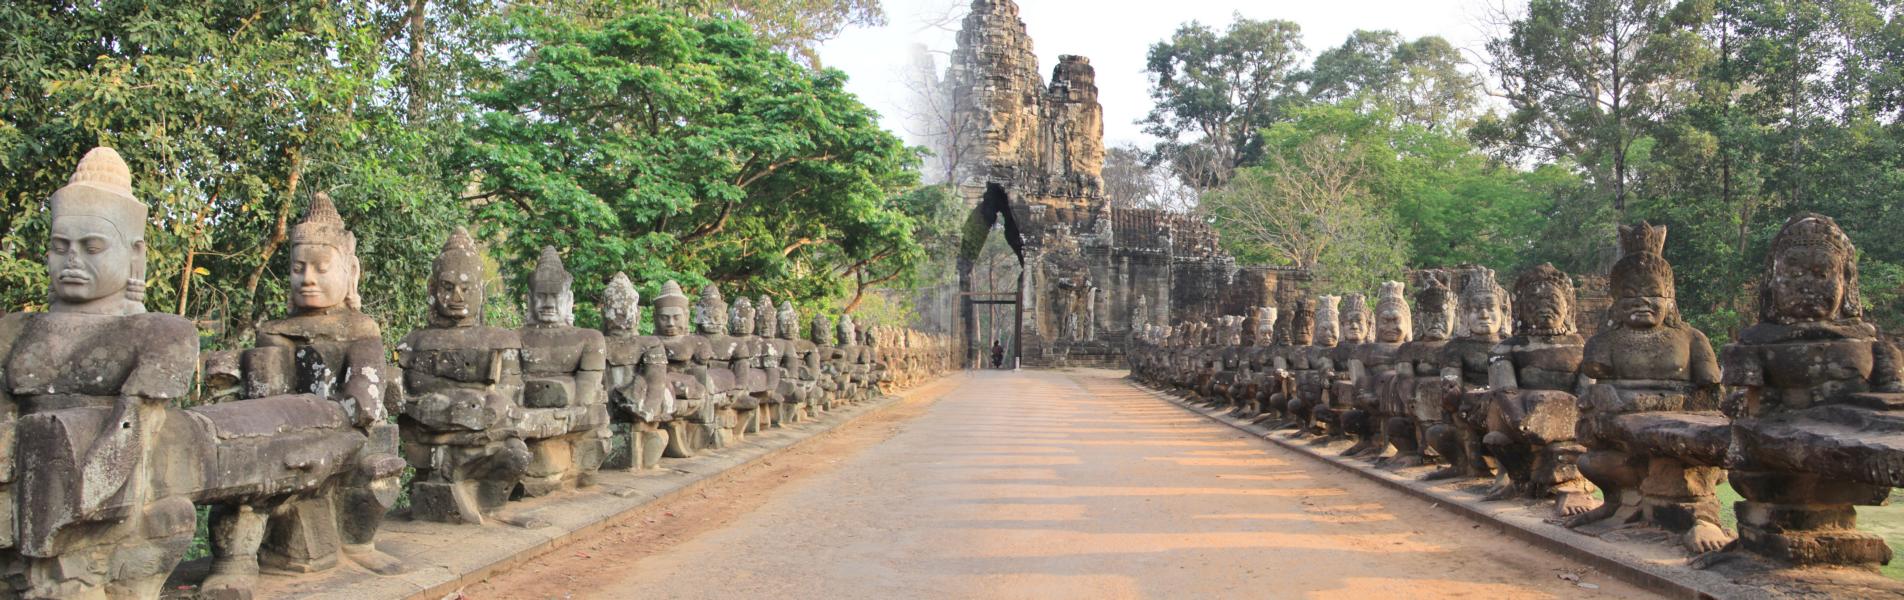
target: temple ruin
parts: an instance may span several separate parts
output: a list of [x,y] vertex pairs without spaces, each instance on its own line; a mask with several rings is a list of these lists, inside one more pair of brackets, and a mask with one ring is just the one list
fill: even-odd
[[1011,0],[975,0],[965,18],[945,79],[954,96],[953,108],[969,158],[960,190],[982,228],[968,228],[967,235],[989,236],[997,222],[1023,268],[1014,298],[982,299],[973,286],[973,262],[982,243],[964,243],[959,264],[959,321],[969,364],[979,364],[981,349],[973,301],[1010,304],[1016,313],[1015,353],[1025,366],[1118,365],[1134,325],[1243,314],[1248,307],[1281,304],[1297,297],[1312,278],[1306,270],[1241,264],[1222,249],[1211,225],[1187,213],[1117,207],[1103,190],[1101,174],[1105,152],[1102,109],[1098,101],[1094,70],[1086,56],[1064,55],[1045,82],[1017,5]]

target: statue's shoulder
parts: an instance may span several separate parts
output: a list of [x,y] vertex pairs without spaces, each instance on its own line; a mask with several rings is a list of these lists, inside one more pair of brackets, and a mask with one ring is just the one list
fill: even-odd
[[124,326],[129,334],[136,335],[133,339],[161,341],[167,346],[187,340],[196,349],[199,336],[196,327],[190,320],[178,315],[166,313],[142,313],[125,317]]

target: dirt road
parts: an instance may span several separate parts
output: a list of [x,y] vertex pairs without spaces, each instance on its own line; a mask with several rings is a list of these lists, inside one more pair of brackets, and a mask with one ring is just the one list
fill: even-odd
[[1519,543],[1449,513],[1203,419],[1130,386],[1108,371],[981,372],[922,391],[912,399],[738,474],[695,495],[655,506],[628,524],[556,551],[464,592],[468,598],[1328,598],[1645,598],[1649,594],[1564,558]]

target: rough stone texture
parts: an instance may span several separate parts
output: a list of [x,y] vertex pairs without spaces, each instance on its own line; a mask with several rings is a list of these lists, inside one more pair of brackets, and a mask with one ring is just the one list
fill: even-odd
[[1904,483],[1904,387],[1897,349],[1879,337],[1874,326],[1862,319],[1854,247],[1830,217],[1802,213],[1792,217],[1774,239],[1761,282],[1759,323],[1745,329],[1721,354],[1722,377],[1730,392],[1722,407],[1733,420],[1727,466],[1732,484],[1746,500],[1738,503],[1741,547],[1751,552],[1795,564],[1837,564],[1870,567],[1889,562],[1892,553],[1878,536],[1855,530],[1855,505],[1881,504],[1891,488]]
[[603,383],[605,364],[605,338],[601,332],[573,326],[572,280],[554,247],[545,248],[530,280],[528,321],[518,332],[522,345],[520,353],[524,383],[521,404],[524,418],[516,433],[524,438],[532,458],[519,486],[523,496],[538,496],[591,483],[609,450],[609,410]]
[[[1632,525],[1647,525],[1698,556],[1695,564],[1720,567],[1750,580],[1768,566],[1833,565],[1870,569],[1893,558],[1882,536],[1858,530],[1855,506],[1882,505],[1904,480],[1904,365],[1895,346],[1864,320],[1853,246],[1831,218],[1807,214],[1794,217],[1773,241],[1761,287],[1759,323],[1747,328],[1716,359],[1705,336],[1679,319],[1671,267],[1662,256],[1666,231],[1643,223],[1621,228],[1623,255],[1606,281],[1603,326],[1585,343],[1577,333],[1576,303],[1603,292],[1578,293],[1570,276],[1544,264],[1521,274],[1511,296],[1481,267],[1454,268],[1459,292],[1450,294],[1442,271],[1419,273],[1420,342],[1399,343],[1399,284],[1385,285],[1372,339],[1361,297],[1302,299],[1273,329],[1268,348],[1238,347],[1236,317],[1144,325],[1133,338],[1132,376],[1176,391],[1190,402],[1222,406],[1274,428],[1292,425],[1300,430],[1289,439],[1342,431],[1364,437],[1340,448],[1398,470],[1445,462],[1421,479],[1477,488],[1481,477],[1496,476],[1487,500],[1553,496],[1560,523],[1590,535],[1631,535]],[[1738,539],[1722,528],[1715,487],[1727,479],[1740,494]],[[1254,387],[1273,400],[1262,415],[1253,414],[1235,390]],[[1361,412],[1378,412],[1385,440],[1371,440]],[[1594,509],[1590,483],[1602,487],[1607,501]],[[1460,319],[1450,338],[1450,295]],[[1383,441],[1397,448],[1396,457],[1382,461]]]
[[[1017,307],[1021,320],[1016,352],[1026,366],[1069,365],[1117,366],[1124,363],[1125,346],[1143,324],[1136,321],[1139,298],[1148,304],[1143,316],[1158,324],[1244,314],[1255,307],[1287,303],[1307,289],[1311,279],[1305,271],[1240,265],[1223,251],[1211,226],[1192,215],[1152,210],[1113,208],[1102,190],[1102,110],[1098,102],[1094,70],[1085,56],[1062,55],[1047,85],[1041,76],[1031,40],[1013,0],[975,0],[965,20],[945,77],[954,91],[955,116],[973,133],[964,155],[976,157],[968,169],[966,195],[988,224],[1002,217],[1008,238],[1025,266]],[[977,347],[974,316],[963,310],[966,359],[971,365],[983,362],[985,349]],[[961,285],[970,287],[970,260],[961,263]]]
[[334,266],[322,282],[294,271],[294,317],[260,327],[260,345],[238,374],[221,358],[221,377],[250,381],[221,383],[263,395],[183,410],[198,364],[197,334],[190,322],[176,316],[143,313],[145,206],[131,195],[129,171],[113,150],[99,147],[83,158],[71,182],[52,197],[48,267],[52,301],[48,312],[0,317],[0,460],[0,571],[6,574],[5,596],[153,598],[190,543],[195,529],[194,503],[213,505],[222,575],[214,596],[247,598],[261,561],[286,570],[319,570],[337,564],[339,551],[356,548],[366,567],[386,570],[395,565],[369,547],[383,509],[394,496],[394,439],[383,419],[383,370],[375,325],[355,311],[354,243],[324,198],[293,232],[293,262]]
[[1574,392],[1585,341],[1575,331],[1575,293],[1570,276],[1544,263],[1523,273],[1516,281],[1513,297],[1514,333],[1490,352],[1486,444],[1488,454],[1499,464],[1507,479],[1492,495],[1500,500],[1512,497],[1554,498],[1557,516],[1574,516],[1593,508],[1592,487],[1579,473],[1576,460],[1584,449],[1575,443],[1575,422],[1579,419]]
[[1583,474],[1602,489],[1607,502],[1600,508],[1569,521],[1567,525],[1591,532],[1643,520],[1680,534],[1687,549],[1695,554],[1717,550],[1733,538],[1719,526],[1719,505],[1714,488],[1723,477],[1721,469],[1730,435],[1725,418],[1717,412],[1719,367],[1706,335],[1682,321],[1676,306],[1673,273],[1663,254],[1666,230],[1643,223],[1621,227],[1622,259],[1613,267],[1611,308],[1607,328],[1589,338],[1580,372],[1594,381],[1582,401],[1578,432],[1589,450],[1579,463]]

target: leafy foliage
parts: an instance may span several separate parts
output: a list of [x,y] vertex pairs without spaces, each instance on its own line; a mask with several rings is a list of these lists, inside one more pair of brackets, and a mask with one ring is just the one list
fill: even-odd
[[468,141],[459,153],[476,174],[471,191],[483,229],[512,264],[528,264],[545,244],[564,249],[580,295],[591,294],[617,270],[652,287],[671,277],[689,285],[720,281],[730,295],[763,293],[808,300],[836,297],[906,275],[925,255],[913,233],[916,222],[893,197],[916,183],[915,155],[877,125],[876,115],[843,90],[844,76],[836,71],[811,71],[756,40],[743,24],[644,11],[592,28],[534,11],[521,11],[507,19],[499,36],[509,51],[478,84]]

